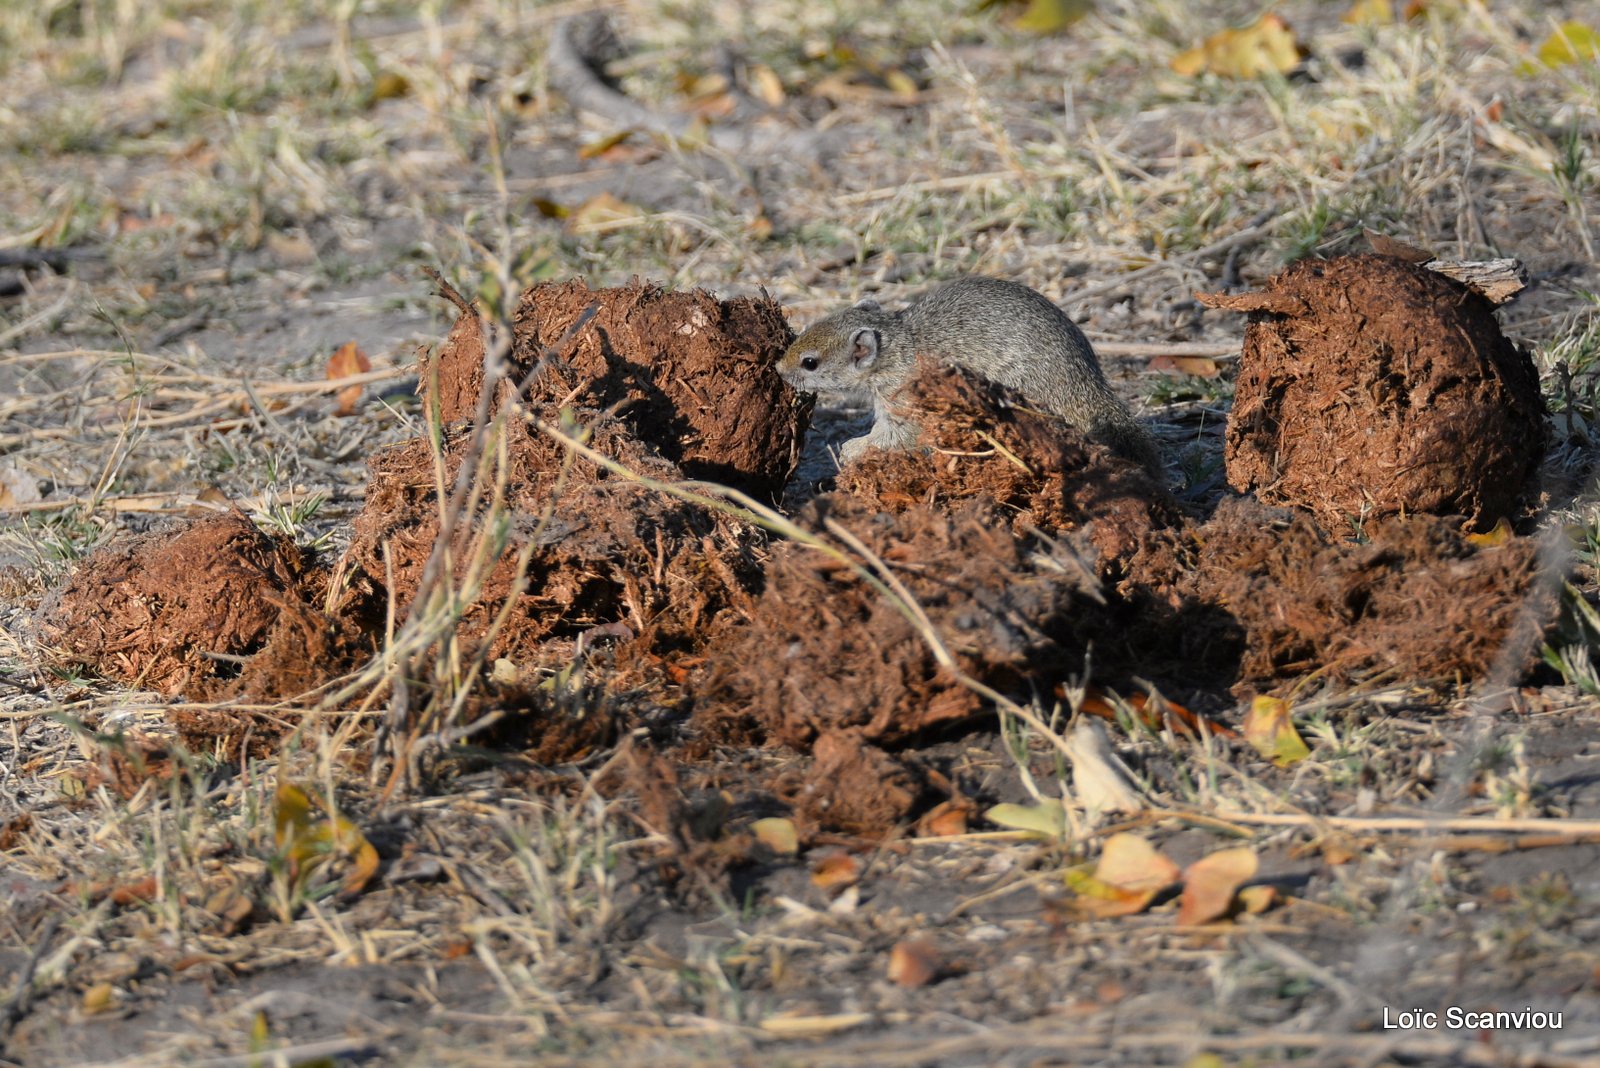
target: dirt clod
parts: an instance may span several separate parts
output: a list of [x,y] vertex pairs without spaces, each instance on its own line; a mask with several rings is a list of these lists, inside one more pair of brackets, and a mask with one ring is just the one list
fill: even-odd
[[1302,260],[1269,281],[1263,292],[1202,298],[1212,306],[1251,313],[1227,436],[1225,457],[1229,484],[1241,491],[1254,490],[1263,501],[1309,509],[1330,529],[1344,528],[1353,519],[1417,512],[1466,515],[1486,526],[1511,513],[1536,472],[1545,448],[1544,409],[1531,357],[1504,338],[1487,300],[1438,273],[1392,257],[1363,254],[1328,260]]

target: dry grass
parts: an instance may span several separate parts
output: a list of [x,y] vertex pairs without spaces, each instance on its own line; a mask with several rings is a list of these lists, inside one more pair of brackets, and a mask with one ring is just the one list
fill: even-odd
[[[432,264],[493,305],[530,280],[581,273],[601,285],[640,275],[736,295],[767,288],[804,320],[868,292],[889,301],[961,272],[1013,276],[1059,299],[1099,342],[1235,342],[1239,323],[1198,311],[1191,292],[1259,281],[1293,257],[1357,248],[1364,225],[1459,258],[1521,257],[1538,284],[1502,318],[1532,348],[1567,437],[1551,465],[1586,474],[1600,368],[1595,229],[1600,223],[1600,68],[1523,69],[1530,47],[1584,4],[1436,4],[1420,22],[1374,29],[1340,24],[1340,5],[1285,5],[1313,54],[1302,77],[1249,82],[1179,78],[1167,61],[1252,5],[1111,0],[1064,37],[1022,38],[970,4],[618,4],[636,55],[623,68],[631,92],[676,107],[675,74],[708,72],[711,41],[777,73],[794,112],[846,131],[837,156],[773,162],[634,138],[635,159],[580,161],[576,148],[614,131],[579,123],[544,84],[543,36],[580,4],[466,0],[454,4],[59,1],[0,9],[0,250],[75,250],[64,271],[0,272],[17,291],[0,302],[0,485],[44,494],[0,511],[0,896],[0,976],[32,970],[30,983],[0,982],[0,1057],[23,1063],[309,1063],[376,1052],[389,1064],[587,1063],[629,1055],[671,1063],[1012,1063],[1043,1055],[1113,1064],[1183,1063],[1195,1054],[1340,1063],[1508,1063],[1542,1044],[1552,1065],[1594,1054],[1599,1033],[1587,950],[1600,929],[1600,897],[1587,864],[1600,802],[1581,769],[1597,692],[1588,634],[1576,633],[1556,658],[1575,686],[1513,696],[1523,718],[1491,712],[1494,690],[1453,703],[1399,679],[1356,692],[1306,691],[1296,712],[1313,757],[1287,771],[1127,718],[1113,739],[1155,808],[1139,822],[1190,857],[1243,837],[1282,875],[1295,903],[1254,923],[1183,932],[1158,914],[1063,931],[1049,907],[1066,868],[1094,855],[1108,828],[1077,811],[1079,834],[1048,842],[992,832],[873,848],[860,889],[833,900],[794,867],[769,873],[758,898],[721,884],[691,903],[664,898],[654,859],[668,832],[595,788],[615,752],[542,781],[515,754],[474,751],[459,701],[486,668],[452,638],[475,587],[441,580],[367,670],[305,701],[251,710],[297,724],[276,757],[242,764],[169,746],[169,774],[140,767],[182,704],[48,671],[30,613],[75,561],[117,532],[232,500],[297,541],[338,549],[372,448],[429,429],[429,415],[398,394],[337,418],[322,368],[334,345],[356,337],[375,357],[369,390],[407,374],[415,347],[443,334],[415,265]],[[1569,1027],[1555,1036],[1353,1035],[1413,989],[1517,998],[1541,974],[1561,989]],[[959,743],[956,761],[1027,800],[1073,797],[1066,707],[989,694],[1008,713],[1005,739]],[[294,878],[273,819],[279,782],[302,783],[382,848],[385,873],[361,896],[340,895],[348,857]],[[1227,382],[1165,382],[1115,358],[1107,364],[1178,445],[1191,486],[1207,485]],[[914,78],[915,101],[820,102],[810,91],[849,57]],[[931,988],[904,991],[881,978],[889,945],[932,930],[962,966]],[[817,542],[894,598],[937,651],[942,641],[890,570],[839,532]],[[459,515],[495,497],[502,473],[488,422],[465,478],[440,490]],[[1576,592],[1593,593],[1600,506],[1587,486],[1550,517],[1587,534]],[[800,537],[784,518],[696,485],[670,491]],[[641,210],[597,223],[547,217],[605,191]],[[230,922],[236,897],[266,908],[271,919]],[[145,1025],[161,999],[207,989]]]

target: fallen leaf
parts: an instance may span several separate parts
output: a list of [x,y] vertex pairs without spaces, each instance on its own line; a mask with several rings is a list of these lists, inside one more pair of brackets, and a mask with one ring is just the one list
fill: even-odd
[[601,192],[571,211],[568,217],[569,227],[575,230],[602,229],[636,221],[645,215],[643,209],[622,200],[609,192]]
[[826,1036],[876,1021],[876,1015],[869,1013],[842,1013],[827,1015],[776,1015],[765,1018],[757,1025],[765,1032],[782,1037],[795,1038]]
[[728,79],[720,73],[700,74],[680,73],[675,79],[676,87],[681,94],[688,98],[690,110],[696,115],[703,118],[718,118],[727,116],[736,110],[737,102],[731,93]]
[[1082,720],[1064,742],[1073,773],[1073,791],[1078,803],[1092,812],[1134,812],[1147,807],[1134,783],[1130,770],[1112,750],[1102,725],[1094,720]]
[[624,129],[585,144],[579,147],[577,154],[580,159],[589,160],[604,156],[609,151],[625,143],[632,135],[632,130]]
[[1206,378],[1216,377],[1220,372],[1220,365],[1214,358],[1205,357],[1163,355],[1154,356],[1147,365],[1151,371],[1188,375]]
[[1226,916],[1232,908],[1235,895],[1241,885],[1255,876],[1259,860],[1249,847],[1235,847],[1213,853],[1191,864],[1183,873],[1183,885],[1177,922],[1181,926],[1192,926],[1207,923]]
[[158,882],[153,874],[134,882],[120,885],[111,891],[109,898],[115,905],[123,906],[139,903],[145,903],[155,900],[159,892]]
[[1536,53],[1539,61],[1549,68],[1580,63],[1589,63],[1600,59],[1600,33],[1583,23],[1569,20],[1560,24],[1541,44]]
[[943,957],[931,941],[923,938],[900,941],[891,949],[887,969],[887,977],[897,985],[907,988],[918,988],[926,985],[938,977],[944,966]]
[[14,463],[0,465],[0,508],[9,508],[39,502],[44,498],[39,489],[39,480],[26,473]]
[[375,102],[403,97],[409,94],[411,86],[408,79],[403,75],[393,71],[381,71],[373,81],[371,92],[371,100]]
[[867,69],[852,63],[817,80],[809,89],[812,94],[837,104],[851,104],[907,105],[916,103],[919,98],[919,87],[913,78],[898,69]]
[[754,820],[749,826],[759,842],[765,845],[775,853],[783,855],[792,855],[798,852],[799,844],[797,832],[793,820],[777,817]]
[[1092,874],[1082,869],[1069,869],[1065,874],[1067,884],[1078,897],[1071,904],[1076,911],[1093,918],[1109,918],[1142,912],[1157,894],[1177,881],[1179,874],[1178,866],[1141,837],[1127,833],[1119,833],[1107,838],[1101,856]]
[[1262,755],[1280,767],[1287,767],[1309,756],[1310,751],[1294,727],[1289,714],[1290,704],[1286,701],[1268,696],[1256,696],[1242,726],[1245,739]]
[[1269,885],[1255,885],[1243,887],[1237,891],[1237,899],[1244,912],[1251,915],[1261,914],[1277,903],[1279,895],[1276,887]]
[[1183,1068],[1229,1068],[1227,1062],[1218,1054],[1211,1052],[1201,1052],[1191,1057],[1184,1063]]
[[1029,0],[1026,10],[1012,23],[1013,27],[1024,32],[1043,35],[1061,32],[1081,20],[1093,11],[1095,6],[1094,0]]
[[1171,61],[1171,69],[1182,75],[1192,77],[1204,72],[1239,79],[1255,78],[1268,73],[1284,74],[1295,68],[1308,53],[1298,42],[1288,24],[1279,15],[1263,14],[1255,23],[1241,29],[1227,29],[1211,36],[1199,46],[1182,53]]
[[819,859],[811,868],[811,880],[814,886],[826,891],[840,890],[856,883],[860,876],[859,864],[853,856],[847,853],[833,853]]
[[254,910],[254,902],[233,885],[227,885],[213,892],[204,903],[204,910],[219,919],[217,927],[219,933],[225,937],[234,934]]
[[1142,837],[1126,832],[1112,835],[1105,841],[1094,875],[1101,880],[1126,889],[1162,889],[1177,881],[1180,870],[1178,866]]
[[[1127,698],[1125,703],[1137,714],[1137,718],[1151,730],[1159,731],[1168,726],[1168,717],[1175,719],[1183,727],[1198,735],[1202,729],[1212,734],[1223,737],[1238,737],[1237,732],[1214,719],[1199,716],[1182,705],[1155,692],[1150,694],[1138,693]],[[1120,720],[1117,709],[1098,688],[1090,687],[1079,706],[1082,712],[1113,722]],[[1064,687],[1057,686],[1057,696],[1065,698],[1067,694]]]
[[536,197],[531,199],[530,204],[543,218],[558,219],[566,219],[572,214],[570,209],[548,198]]
[[1514,534],[1508,520],[1502,517],[1490,531],[1466,535],[1465,541],[1479,548],[1491,548],[1505,545]]
[[749,76],[755,97],[769,107],[776,108],[785,103],[786,95],[781,79],[774,70],[768,66],[758,64],[750,69]]
[[1390,0],[1356,0],[1342,18],[1343,23],[1355,25],[1376,25],[1393,23],[1395,19],[1393,7]]
[[81,1002],[82,1011],[86,1014],[91,1015],[105,1011],[113,1006],[114,1000],[114,986],[108,982],[100,982],[91,986],[84,991]]
[[[332,381],[371,371],[371,362],[355,341],[351,341],[341,346],[327,362],[326,377]],[[335,415],[348,416],[354,413],[356,404],[361,395],[363,386],[357,384],[346,387],[337,394],[338,406]]]
[[275,796],[274,825],[275,844],[286,865],[291,886],[298,892],[307,886],[313,873],[332,857],[350,858],[350,869],[341,883],[340,892],[348,897],[360,893],[377,869],[380,861],[377,852],[352,821],[342,816],[329,818],[317,813],[309,795],[299,787],[290,783],[280,783]]
[[920,837],[943,837],[963,835],[968,831],[968,818],[973,809],[972,802],[965,798],[954,798],[941,803],[922,817],[917,824],[917,832]]
[[984,813],[985,818],[996,825],[1016,830],[1028,831],[1043,839],[1052,840],[1060,839],[1065,829],[1065,813],[1059,802],[1051,801],[1038,805],[1026,806],[1006,803],[993,806]]

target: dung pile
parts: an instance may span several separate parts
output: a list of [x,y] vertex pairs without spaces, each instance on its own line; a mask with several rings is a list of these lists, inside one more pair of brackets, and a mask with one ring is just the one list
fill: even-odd
[[1537,471],[1546,443],[1545,413],[1531,357],[1504,338],[1487,299],[1437,272],[1390,256],[1366,255],[1297,262],[1253,294],[1200,296],[1210,306],[1251,313],[1225,446],[1229,484],[1264,501],[1308,509],[1333,531],[1366,517],[1420,513],[1466,515],[1485,527],[1512,513]]
[[[645,722],[662,749],[637,767],[668,759],[716,792],[743,775],[746,789],[785,801],[812,828],[882,834],[952,787],[918,760],[918,748],[981,721],[989,706],[961,676],[1026,703],[1093,664],[1095,682],[1130,693],[1145,679],[1193,707],[1220,714],[1236,696],[1291,687],[1311,673],[1339,683],[1382,675],[1416,682],[1481,678],[1497,666],[1522,669],[1555,607],[1529,538],[1472,539],[1464,524],[1505,513],[1536,466],[1543,436],[1532,375],[1471,294],[1398,261],[1364,258],[1294,266],[1260,293],[1220,302],[1253,311],[1228,454],[1229,477],[1261,498],[1225,501],[1208,517],[1187,514],[1141,470],[965,371],[924,363],[902,400],[926,428],[918,451],[865,455],[793,520],[834,551],[772,538],[753,521],[645,486],[710,477],[774,500],[794,462],[810,411],[773,370],[791,335],[770,299],[723,302],[640,283],[605,291],[574,282],[534,287],[519,302],[508,375],[486,409],[505,417],[489,444],[464,419],[480,411],[485,330],[469,307],[423,372],[425,387],[451,425],[372,456],[365,505],[338,566],[324,568],[235,515],[111,547],[87,562],[46,609],[45,628],[72,662],[172,694],[294,696],[350,668],[381,643],[385,609],[400,621],[424,611],[432,574],[469,602],[451,628],[465,654],[510,664],[482,683],[468,711],[494,708],[522,726],[497,738],[548,764],[584,756]],[[466,464],[480,474],[445,538],[438,487],[449,497]],[[575,713],[542,684],[579,666],[587,688]],[[747,756],[758,744],[792,751],[779,768]],[[1366,516],[1360,537],[1350,538],[1350,514]]]
[[[603,638],[633,678],[672,679],[660,652],[690,655],[720,613],[750,604],[759,588],[764,533],[750,524],[645,488],[583,456],[547,431],[555,428],[639,476],[669,483],[714,474],[750,491],[775,495],[789,471],[809,413],[772,368],[791,336],[774,301],[719,301],[704,292],[670,294],[640,282],[616,291],[571,284],[530,289],[518,314],[513,352],[531,401],[518,402],[510,381],[501,380],[491,411],[508,415],[488,445],[464,422],[440,427],[438,449],[424,436],[371,456],[366,499],[345,558],[331,567],[261,534],[242,514],[121,542],[92,557],[43,611],[43,630],[69,662],[170,694],[287,698],[306,693],[372,653],[382,638],[385,608],[400,622],[416,610],[431,558],[439,581],[469,601],[452,632],[467,654],[507,660],[533,686],[543,665],[569,663]],[[424,380],[448,418],[476,412],[483,375],[483,326],[469,306],[424,372]],[[477,482],[441,547],[440,471],[449,501],[461,467],[470,462]],[[603,726],[539,750],[548,759],[566,758],[612,733]],[[546,360],[538,375],[526,374],[591,304],[600,312],[565,340],[575,355]],[[532,704],[524,687],[488,684],[492,700],[520,709]],[[316,613],[331,573],[340,576],[334,619]]]
[[[175,529],[127,537],[95,553],[41,606],[40,636],[63,664],[88,667],[105,677],[195,702],[237,699],[259,702],[307,692],[349,669],[374,651],[369,606],[349,595],[330,613],[325,611],[328,575],[288,539],[263,535],[245,514],[235,511],[203,518]],[[188,711],[177,714],[184,736],[200,743],[215,733],[233,737],[228,749],[238,755],[237,739],[248,733],[254,755],[266,753],[289,727],[280,717]]]

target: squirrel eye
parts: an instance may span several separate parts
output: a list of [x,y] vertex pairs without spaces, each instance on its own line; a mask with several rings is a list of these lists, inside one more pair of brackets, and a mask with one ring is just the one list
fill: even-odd
[[812,356],[805,356],[800,362],[803,369],[807,371],[815,371],[818,366],[818,361],[816,357]]

